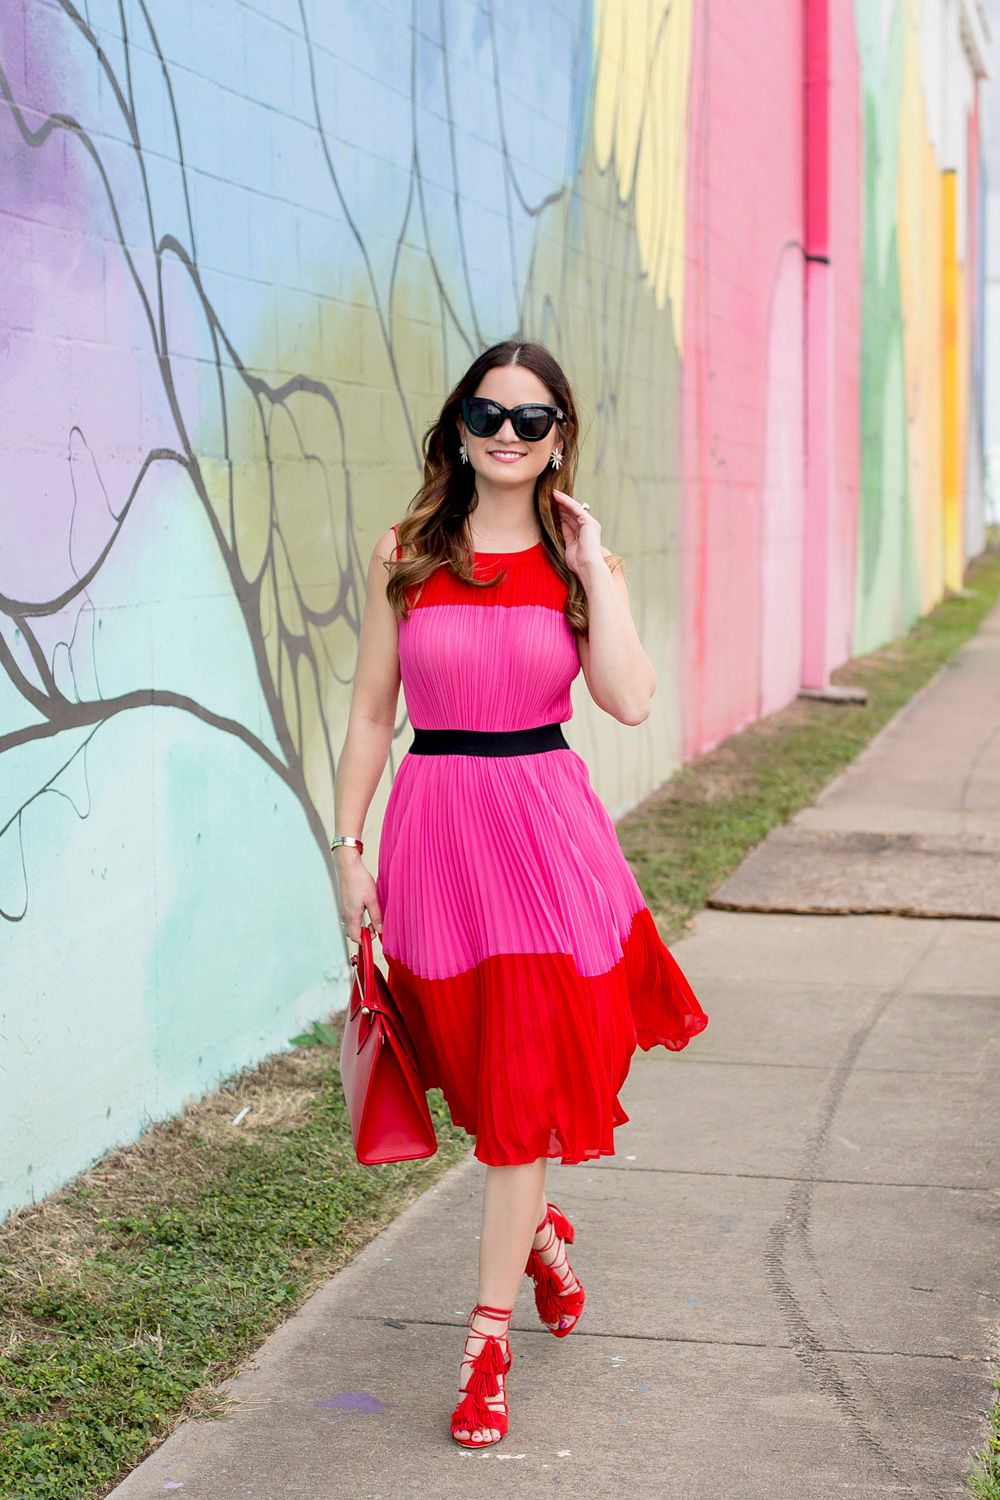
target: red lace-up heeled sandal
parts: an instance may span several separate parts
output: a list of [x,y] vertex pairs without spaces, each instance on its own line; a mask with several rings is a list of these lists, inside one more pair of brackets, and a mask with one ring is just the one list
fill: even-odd
[[[575,1231],[571,1223],[554,1204],[548,1203],[546,1215],[536,1231],[536,1237],[547,1229],[546,1241],[537,1249],[532,1248],[525,1271],[535,1282],[535,1303],[540,1319],[556,1337],[566,1337],[577,1324],[584,1308],[585,1294],[583,1286],[575,1276],[566,1256],[565,1245],[573,1243]],[[541,1258],[555,1251],[548,1263]]]
[[[481,1448],[497,1443],[505,1436],[508,1428],[508,1414],[504,1378],[512,1363],[506,1326],[501,1334],[484,1333],[471,1326],[477,1318],[508,1324],[513,1311],[493,1308],[477,1304],[466,1320],[471,1332],[467,1335],[462,1370],[468,1372],[465,1382],[459,1389],[461,1400],[451,1416],[451,1435],[460,1445],[471,1448]],[[468,1347],[471,1340],[479,1340],[482,1346],[473,1354]],[[491,1430],[497,1431],[500,1437],[489,1436]],[[477,1431],[485,1435],[477,1440],[474,1435]]]

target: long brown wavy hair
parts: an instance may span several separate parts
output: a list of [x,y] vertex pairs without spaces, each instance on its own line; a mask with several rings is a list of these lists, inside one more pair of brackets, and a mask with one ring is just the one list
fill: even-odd
[[[490,587],[505,576],[502,570],[487,580],[473,577],[473,545],[467,520],[478,503],[473,467],[460,463],[458,422],[464,397],[474,395],[488,370],[517,364],[531,371],[542,381],[566,417],[557,425],[564,457],[560,472],[547,467],[537,479],[534,498],[548,560],[569,588],[564,614],[575,633],[586,635],[589,627],[586,593],[581,580],[566,564],[564,539],[552,493],[556,487],[571,496],[578,462],[579,420],[577,407],[569,381],[555,358],[541,344],[507,340],[488,349],[476,358],[448,397],[435,423],[428,430],[423,440],[424,480],[396,531],[404,556],[386,562],[390,574],[385,593],[397,616],[407,617],[409,590],[418,588],[438,567],[447,566],[455,576],[475,587]],[[621,565],[620,557],[607,557],[608,566]]]

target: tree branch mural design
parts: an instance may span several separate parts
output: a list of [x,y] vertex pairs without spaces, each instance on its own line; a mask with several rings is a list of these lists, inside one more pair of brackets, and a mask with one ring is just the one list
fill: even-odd
[[[333,384],[305,373],[269,380],[232,331],[202,267],[182,116],[174,75],[146,0],[116,3],[121,60],[111,58],[109,33],[69,0],[58,0],[52,24],[70,29],[113,107],[121,138],[93,129],[68,110],[39,109],[20,96],[0,50],[0,94],[24,151],[42,154],[64,139],[68,172],[80,174],[88,162],[110,242],[125,274],[117,291],[139,323],[167,418],[159,440],[138,456],[130,479],[116,484],[106,473],[106,454],[81,422],[70,423],[65,460],[74,497],[66,535],[72,580],[50,592],[11,584],[25,558],[0,559],[0,667],[28,712],[28,721],[0,732],[0,754],[68,734],[74,740],[58,767],[0,824],[0,840],[17,836],[25,901],[1,912],[8,922],[24,918],[29,894],[22,822],[29,806],[51,792],[67,795],[59,780],[75,761],[84,771],[93,737],[118,715],[144,706],[176,709],[243,743],[295,794],[334,884],[329,842],[339,725],[330,721],[353,673],[363,602],[365,562],[359,548],[344,409]],[[489,2],[474,16],[441,0],[437,8],[440,48],[435,106],[444,108],[453,221],[443,251],[440,209],[431,205],[431,184],[442,181],[441,142],[428,177],[421,98],[421,23],[415,0],[410,17],[410,141],[399,144],[397,164],[409,179],[398,209],[389,280],[379,274],[363,227],[352,212],[325,117],[330,97],[320,78],[315,28],[305,0],[297,0],[297,40],[305,59],[313,128],[335,216],[346,225],[363,272],[363,301],[374,317],[416,488],[419,471],[418,425],[397,357],[399,330],[395,309],[407,257],[416,249],[436,304],[445,385],[478,349],[513,330],[480,308],[468,235],[453,87],[453,31],[474,23],[491,69],[496,154],[500,167],[507,244],[491,243],[491,255],[507,262],[513,323],[561,343],[560,287],[552,296],[553,264],[538,275],[544,224],[553,214],[579,212],[580,182],[591,165],[584,147],[592,85],[592,39],[586,6],[577,20],[565,122],[549,143],[548,182],[533,192],[520,178],[506,123],[517,102],[504,101],[503,31]],[[100,688],[99,622],[92,592],[134,519],[146,486],[167,471],[183,474],[200,506],[251,649],[268,734],[180,690],[151,685],[104,693]],[[180,225],[157,207],[165,147],[151,148],[143,121],[152,74],[138,65],[151,59],[162,90]],[[623,379],[620,355],[607,348],[601,383],[606,415],[617,424],[616,398]],[[128,151],[138,186],[136,204],[124,202],[111,147]],[[193,405],[185,395],[194,343],[209,377]],[[212,458],[198,428],[206,413],[221,438],[219,458]],[[594,304],[623,295],[595,271]],[[84,509],[78,489],[100,495],[101,525]],[[0,17],[16,15],[23,5],[0,0]],[[644,114],[630,149],[641,158]],[[637,266],[630,282],[635,296],[645,272]],[[620,206],[631,208],[632,170]],[[128,226],[129,217],[143,225],[141,242]],[[616,167],[605,164],[601,172],[614,185]],[[555,277],[566,278],[565,247]]]

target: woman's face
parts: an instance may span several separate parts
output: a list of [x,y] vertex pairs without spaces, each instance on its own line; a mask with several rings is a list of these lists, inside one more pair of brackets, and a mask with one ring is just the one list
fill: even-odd
[[[458,424],[462,442],[466,444],[470,461],[477,474],[497,485],[514,487],[534,482],[547,466],[553,450],[564,446],[555,422],[545,438],[532,442],[521,440],[514,431],[510,419],[506,418],[496,435],[485,438],[472,435],[460,419]],[[509,409],[522,405],[538,403],[550,406],[558,406],[549,389],[536,374],[518,365],[496,367],[488,371],[474,393],[478,397],[495,401]]]

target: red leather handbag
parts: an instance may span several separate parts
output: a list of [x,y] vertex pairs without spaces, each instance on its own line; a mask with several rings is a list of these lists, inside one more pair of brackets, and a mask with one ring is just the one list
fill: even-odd
[[355,972],[341,1048],[340,1069],[356,1155],[363,1164],[377,1164],[430,1157],[437,1151],[436,1136],[419,1075],[414,1049],[383,974],[375,964],[370,925],[362,925],[359,952],[351,956]]

